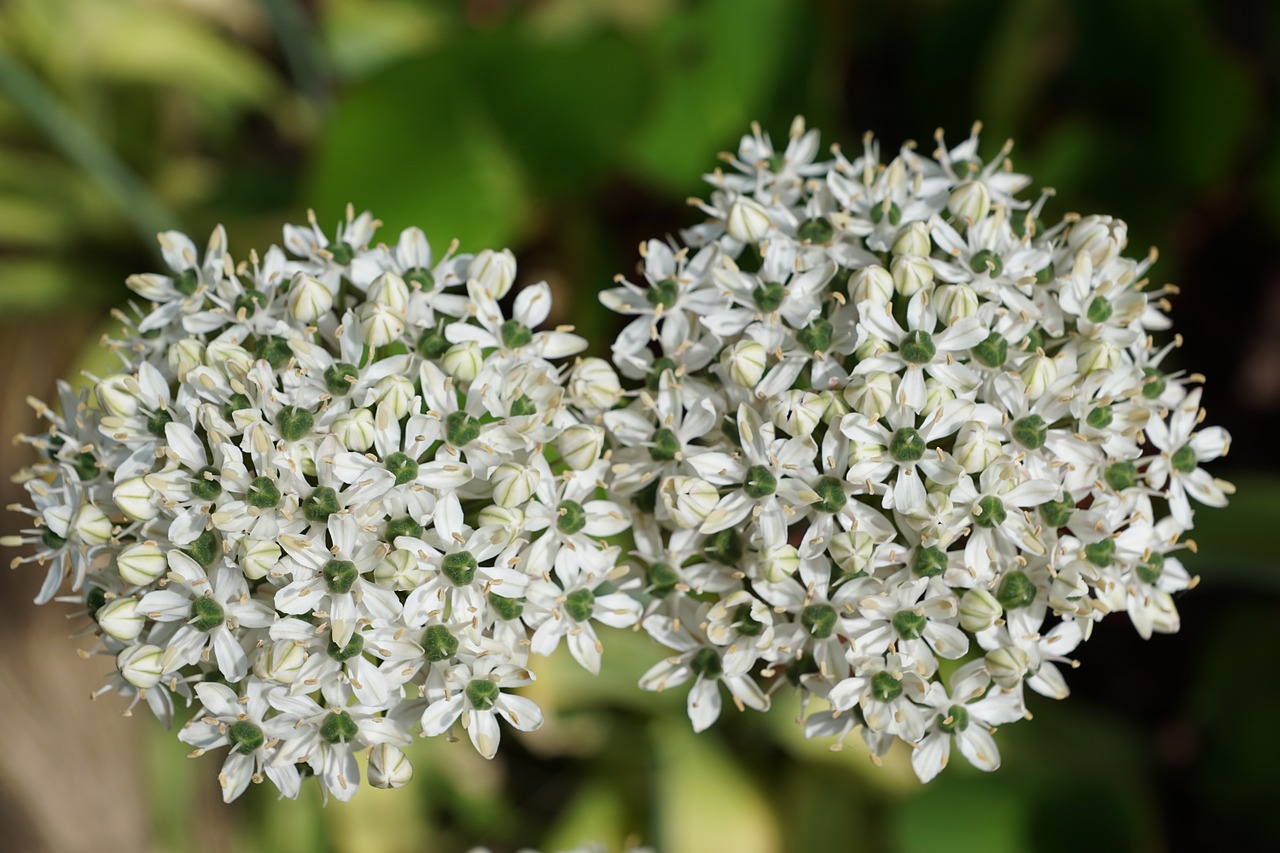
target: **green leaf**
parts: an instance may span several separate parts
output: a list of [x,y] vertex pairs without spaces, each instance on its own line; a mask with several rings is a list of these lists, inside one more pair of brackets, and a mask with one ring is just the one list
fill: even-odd
[[653,62],[658,74],[654,112],[627,140],[631,162],[648,177],[680,191],[694,186],[708,164],[708,154],[731,143],[770,101],[790,45],[798,44],[792,36],[802,5],[791,0],[706,0],[681,15],[673,15],[656,37]]
[[322,222],[334,219],[348,202],[374,212],[385,224],[384,239],[390,240],[404,228],[415,224],[424,230],[438,253],[456,236],[466,251],[501,247],[514,239],[529,207],[518,167],[484,112],[473,81],[459,70],[466,65],[462,51],[450,50],[403,64],[351,89],[340,100],[319,146],[306,197],[312,201]]
[[1200,573],[1205,586],[1229,585],[1268,590],[1280,589],[1280,572],[1276,571],[1274,545],[1270,538],[1271,526],[1280,511],[1280,481],[1273,477],[1247,475],[1230,478],[1238,488],[1225,509],[1196,506],[1195,526],[1190,535],[1198,545],[1196,555],[1180,551],[1179,556],[1193,573]]

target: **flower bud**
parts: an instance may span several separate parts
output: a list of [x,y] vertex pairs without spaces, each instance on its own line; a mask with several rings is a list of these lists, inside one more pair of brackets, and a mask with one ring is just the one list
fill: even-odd
[[376,435],[376,423],[372,412],[364,408],[360,408],[341,413],[332,423],[331,432],[348,450],[360,453],[366,452],[374,443]]
[[93,504],[86,503],[82,505],[71,526],[72,536],[78,541],[88,545],[102,545],[110,541],[112,537],[113,525],[109,517],[101,510]]
[[115,486],[112,493],[112,499],[118,509],[132,520],[142,522],[149,521],[160,512],[153,499],[154,492],[146,483],[143,477],[134,477],[122,481]]
[[256,580],[267,576],[278,564],[283,552],[281,548],[275,541],[247,538],[242,541],[243,556],[240,561],[240,566],[247,580]]
[[403,376],[387,376],[377,382],[373,388],[374,403],[387,404],[391,413],[396,420],[400,420],[408,414],[411,402],[415,393],[413,383]]
[[1048,388],[1058,379],[1058,371],[1055,359],[1047,355],[1035,355],[1028,359],[1023,365],[1020,371],[1028,396],[1033,399],[1043,395]]
[[132,641],[140,635],[146,624],[146,617],[138,611],[138,599],[131,597],[122,597],[109,602],[98,611],[95,618],[103,632],[114,639],[125,642]]
[[1152,630],[1157,633],[1168,634],[1177,633],[1180,628],[1180,617],[1173,598],[1168,591],[1156,588],[1152,588],[1150,593],[1152,600],[1151,614],[1152,618]]
[[828,553],[839,568],[846,572],[855,573],[865,571],[871,560],[875,545],[874,539],[868,533],[849,531],[842,531],[831,536],[827,543]]
[[719,501],[719,493],[715,486],[697,477],[678,476],[668,478],[663,482],[660,492],[663,504],[668,514],[678,527],[687,529],[700,526],[714,509]]
[[980,303],[977,295],[973,289],[967,285],[944,285],[937,288],[932,296],[932,303],[938,313],[941,320],[948,325],[961,319],[976,315]]
[[754,388],[760,381],[766,369],[768,357],[765,348],[757,341],[745,338],[722,350],[720,358],[725,372],[730,381],[745,388]]
[[934,281],[934,269],[926,258],[910,256],[902,256],[894,259],[891,265],[891,272],[896,291],[906,297],[910,297],[921,291],[930,289]]
[[1000,686],[1009,689],[1016,687],[1020,683],[1027,671],[1029,660],[1027,653],[1017,646],[1004,646],[988,652],[985,657],[986,667],[994,682]]
[[402,750],[390,744],[382,743],[373,746],[369,754],[367,775],[370,785],[376,788],[390,789],[404,786],[412,779],[413,769],[409,760]]
[[985,424],[978,422],[971,422],[961,427],[958,432],[952,455],[965,471],[970,474],[975,474],[984,470],[991,464],[1002,456],[1002,442]]
[[1091,613],[1092,607],[1089,589],[1083,578],[1075,571],[1064,571],[1057,574],[1050,584],[1048,597],[1050,606],[1058,613],[1086,615]]
[[205,352],[205,362],[207,366],[220,370],[223,374],[232,377],[242,377],[248,374],[255,362],[255,357],[241,346],[225,341],[214,340],[207,345]]
[[1083,252],[1088,254],[1095,268],[1099,267],[1118,256],[1127,244],[1127,224],[1122,220],[1103,215],[1091,215],[1083,218],[1072,226],[1067,236],[1067,248],[1073,255]]
[[162,663],[163,651],[158,646],[146,644],[127,647],[117,655],[117,666],[125,681],[139,689],[148,689],[157,686],[164,672]]
[[390,589],[405,590],[417,589],[429,579],[430,569],[427,563],[418,559],[417,555],[410,551],[397,549],[389,553],[374,569],[374,579],[377,584]]
[[857,305],[864,301],[872,301],[878,303],[888,302],[893,296],[895,285],[894,278],[887,269],[878,265],[872,265],[855,270],[850,277],[848,287],[853,304]]
[[573,368],[569,378],[568,391],[575,405],[587,411],[601,411],[611,409],[618,401],[623,393],[617,374],[609,363],[599,358],[592,357],[583,359]]
[[442,366],[446,373],[465,386],[474,380],[483,366],[484,358],[480,345],[474,341],[466,341],[450,347],[444,354],[442,358]]
[[776,546],[761,554],[759,566],[764,580],[771,583],[776,583],[794,575],[799,569],[801,562],[801,556],[795,547],[788,544]]
[[300,323],[311,324],[331,310],[334,302],[334,294],[324,283],[300,271],[293,278],[288,291],[286,306],[291,317]]
[[862,414],[869,418],[880,418],[885,416],[893,403],[893,393],[894,379],[893,375],[882,371],[878,371],[855,375],[844,389],[843,396],[851,411]]
[[502,507],[495,504],[491,504],[481,509],[478,515],[478,525],[483,526],[495,525],[501,527],[506,537],[503,544],[509,544],[522,530],[525,524],[526,514],[520,506]]
[[116,568],[123,582],[130,586],[146,586],[164,576],[168,570],[167,560],[163,551],[155,545],[143,543],[136,543],[123,549],[116,558]]
[[733,239],[743,243],[756,244],[765,239],[772,225],[768,212],[762,205],[752,199],[739,196],[729,208],[726,220],[726,230]]
[[921,415],[926,416],[932,415],[940,406],[955,399],[955,393],[950,387],[931,377],[925,379],[925,391],[926,397],[925,402],[921,409]]
[[384,346],[398,339],[405,329],[403,316],[390,307],[372,302],[366,302],[357,309],[362,339],[369,347],[376,348]]
[[877,357],[892,349],[883,339],[868,333],[862,343],[855,349],[854,356],[857,361],[862,361]]
[[512,462],[505,462],[495,468],[489,478],[493,491],[493,500],[499,507],[508,508],[522,506],[530,500],[537,488],[540,478],[537,469]]
[[203,365],[206,346],[203,342],[193,338],[185,338],[169,346],[167,354],[167,360],[170,368],[181,382],[186,380],[188,372]]
[[893,255],[900,256],[929,257],[932,250],[932,243],[928,227],[923,221],[914,221],[905,226],[896,237],[892,247]]
[[809,436],[821,421],[826,409],[826,403],[821,396],[812,392],[794,389],[770,398],[767,403],[770,416],[774,425],[795,437]]
[[1077,369],[1083,376],[1097,371],[1115,369],[1121,362],[1121,353],[1119,347],[1109,341],[1102,339],[1086,339],[1081,341],[1077,356]]
[[822,416],[822,421],[829,426],[833,424],[838,424],[845,414],[849,414],[849,409],[842,395],[833,390],[824,390],[818,394],[824,408],[824,412]]
[[583,470],[599,459],[603,449],[605,437],[604,430],[599,427],[587,424],[574,424],[565,429],[556,440],[556,447],[564,461],[574,470]]
[[951,193],[948,200],[948,210],[960,219],[971,223],[976,222],[986,216],[990,209],[990,196],[986,186],[982,181],[970,181],[955,188]]
[[962,596],[959,603],[960,625],[965,631],[975,634],[993,627],[1003,614],[1003,608],[988,590],[980,588],[968,589]]
[[399,317],[403,318],[408,309],[409,297],[409,291],[403,279],[394,273],[390,272],[384,272],[368,287],[367,296],[368,301],[383,307]]
[[295,682],[307,659],[305,647],[293,640],[279,640],[264,646],[255,657],[253,663],[254,674],[264,681],[282,685],[289,685]]
[[501,299],[510,290],[516,274],[516,261],[514,256],[508,249],[497,252],[485,249],[475,256],[469,265],[467,271],[468,282],[474,282],[478,284],[496,300]]
[[112,375],[99,382],[95,389],[96,395],[103,409],[116,417],[127,418],[134,416],[138,410],[138,401],[134,392],[130,389],[130,385],[136,388],[136,380],[129,376],[121,375]]

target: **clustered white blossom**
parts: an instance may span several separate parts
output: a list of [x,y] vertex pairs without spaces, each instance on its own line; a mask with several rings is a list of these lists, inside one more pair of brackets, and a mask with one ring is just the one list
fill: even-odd
[[634,563],[643,577],[644,629],[672,653],[644,676],[640,686],[654,691],[689,683],[688,713],[697,731],[720,715],[723,687],[738,708],[768,709],[773,690],[790,683],[805,695],[805,734],[845,739],[856,728],[878,757],[898,738],[912,746],[913,768],[927,782],[946,766],[954,743],[966,760],[986,771],[998,767],[995,728],[1025,717],[1024,689],[1061,699],[1069,692],[1060,668],[1103,616],[1125,611],[1142,637],[1180,627],[1173,595],[1195,583],[1178,559],[1194,517],[1191,502],[1222,507],[1233,488],[1201,467],[1227,452],[1230,437],[1219,427],[1202,428],[1200,377],[1171,370],[1164,363],[1179,339],[1161,346],[1152,336],[1169,328],[1167,287],[1146,278],[1155,256],[1126,257],[1126,224],[1110,216],[1069,216],[1049,227],[1040,219],[1049,191],[1030,201],[1018,198],[1030,179],[1011,170],[1008,145],[986,162],[979,157],[979,129],[953,149],[939,135],[932,158],[908,144],[886,161],[870,135],[852,160],[836,146],[823,161],[816,133],[797,118],[781,151],[757,127],[707,180],[714,190],[699,206],[710,218],[675,240],[642,244],[640,276],[601,294],[606,306],[632,318],[613,346],[614,363],[639,388],[627,406],[601,413],[612,442],[612,496],[633,507]]
[[346,801],[361,783],[356,753],[367,752],[368,781],[379,788],[403,786],[413,772],[404,752],[414,733],[436,737],[462,726],[481,755],[493,757],[500,741],[499,717],[520,731],[539,728],[543,713],[530,699],[509,691],[533,682],[529,654],[548,655],[564,639],[576,660],[594,673],[602,657],[594,624],[633,625],[642,611],[618,575],[619,546],[608,541],[630,525],[621,507],[602,498],[604,430],[579,413],[612,405],[622,390],[607,364],[596,358],[563,363],[587,345],[567,328],[539,331],[552,306],[547,284],[533,284],[507,298],[517,274],[509,251],[435,257],[420,229],[405,230],[394,245],[371,245],[377,222],[350,209],[332,239],[315,224],[285,227],[283,246],[233,262],[220,226],[202,256],[189,238],[173,231],[159,236],[168,273],[132,276],[127,283],[138,296],[121,340],[107,340],[119,368],[80,393],[61,383],[58,410],[33,402],[49,429],[25,439],[42,460],[19,476],[30,495],[30,528],[5,544],[26,546],[47,575],[37,601],[68,600],[87,608],[97,653],[116,663],[106,686],[172,722],[175,701],[200,705],[178,736],[199,752],[225,750],[219,781],[228,802],[265,777],[289,798],[313,774],[327,794]]

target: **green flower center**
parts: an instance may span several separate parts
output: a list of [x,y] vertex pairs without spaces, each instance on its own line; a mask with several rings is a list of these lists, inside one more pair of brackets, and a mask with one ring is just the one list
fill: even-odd
[[1135,463],[1128,461],[1114,462],[1107,467],[1104,473],[1104,479],[1111,488],[1116,491],[1121,491],[1136,486],[1138,479],[1138,473]]
[[288,362],[292,355],[292,351],[287,340],[283,338],[274,336],[265,336],[258,340],[255,348],[257,357],[268,362],[272,369],[278,369]]
[[82,452],[75,457],[74,468],[78,478],[82,482],[87,482],[96,478],[100,471],[97,459],[91,452]]
[[704,542],[703,551],[706,557],[711,560],[729,566],[734,566],[743,558],[743,551],[741,542],[736,532],[732,529],[728,529],[709,535]]
[[894,226],[898,225],[901,220],[901,212],[898,206],[887,199],[882,202],[871,205],[869,216],[872,222],[877,225],[887,218],[890,225]]
[[985,366],[993,368],[1001,368],[1008,359],[1008,344],[1004,337],[998,332],[992,332],[984,341],[972,348],[971,352],[975,359]]
[[515,350],[529,345],[533,339],[533,332],[526,326],[516,319],[510,319],[500,325],[500,335],[503,345],[507,349]]
[[208,632],[225,623],[225,611],[222,605],[211,597],[201,597],[193,600],[191,607],[191,625],[199,631]]
[[327,390],[334,396],[343,396],[349,393],[359,376],[358,368],[348,363],[336,363],[325,369],[324,378]]
[[276,507],[281,499],[281,494],[275,483],[269,477],[259,476],[250,481],[246,495],[248,503],[255,508],[264,509],[270,509]]
[[344,594],[349,592],[359,577],[359,572],[354,562],[345,560],[331,559],[322,567],[322,574],[328,591],[333,594]]
[[563,608],[570,618],[577,622],[582,622],[587,620],[591,617],[595,600],[595,596],[591,589],[581,588],[566,595]]
[[522,394],[511,401],[509,412],[511,417],[526,417],[537,413],[537,404],[530,396]]
[[222,414],[225,420],[232,421],[234,412],[242,410],[249,409],[253,407],[251,400],[244,394],[235,393],[230,396],[222,408]]
[[336,491],[332,487],[323,486],[317,488],[306,498],[302,502],[302,508],[304,516],[307,520],[314,522],[325,522],[333,514],[339,512],[341,508]]
[[205,530],[194,541],[188,544],[185,550],[198,564],[205,568],[210,567],[222,553],[222,549],[215,534],[210,530]]
[[416,346],[417,353],[426,359],[438,359],[450,348],[451,344],[439,329],[432,328],[424,330],[419,337]]
[[1090,427],[1101,430],[1110,426],[1113,421],[1113,410],[1111,405],[1104,405],[1093,408],[1086,416],[1086,422]]
[[827,604],[813,604],[804,608],[801,613],[801,623],[813,637],[820,639],[829,638],[833,634],[837,620],[837,614],[834,608]]
[[445,419],[446,435],[447,442],[454,447],[464,447],[471,442],[479,438],[481,433],[481,425],[478,419],[463,411],[456,411],[447,415]]
[[1135,567],[1135,572],[1139,579],[1145,583],[1150,584],[1156,583],[1163,571],[1165,559],[1164,554],[1157,552],[1152,552],[1145,562],[1138,563]]
[[565,500],[560,503],[558,508],[557,529],[568,536],[574,534],[585,528],[587,521],[585,510],[579,503],[571,500]]
[[403,280],[413,288],[423,290],[429,290],[433,289],[435,282],[434,276],[431,270],[425,268],[417,267],[407,271],[403,276]]
[[939,714],[937,722],[939,730],[947,734],[955,734],[963,731],[969,726],[969,713],[962,705],[951,705],[945,717]]
[[988,273],[992,278],[1000,276],[1003,270],[1003,264],[1001,259],[993,250],[984,249],[972,254],[970,268],[976,274]]
[[503,621],[511,621],[517,619],[522,615],[524,606],[523,600],[515,598],[506,598],[491,591],[487,597],[488,602],[494,613]]
[[212,501],[222,494],[223,488],[217,477],[220,473],[217,468],[210,466],[205,466],[196,471],[191,484],[191,492],[196,498],[206,501]]
[[1019,570],[1012,570],[1005,574],[999,586],[996,596],[997,600],[1006,610],[1010,610],[1030,605],[1035,600],[1037,592],[1035,585],[1025,573]]
[[887,671],[881,671],[872,676],[870,687],[870,693],[876,699],[882,702],[889,702],[900,696],[904,689],[901,679],[895,677]]
[[927,626],[927,618],[922,614],[906,609],[896,612],[892,618],[892,624],[895,630],[902,639],[907,640],[919,639]]
[[895,431],[890,441],[889,450],[890,454],[894,460],[900,463],[919,461],[924,455],[926,448],[926,443],[915,428],[905,427]]
[[669,371],[674,375],[678,367],[675,361],[669,357],[663,356],[654,360],[649,374],[646,378],[646,386],[651,390],[656,390],[659,388],[662,376]]
[[335,263],[344,266],[350,263],[353,258],[353,248],[348,244],[341,241],[336,241],[327,248]]
[[797,240],[806,241],[817,244],[825,244],[830,242],[834,234],[834,229],[829,220],[824,217],[817,217],[806,220],[798,227],[796,233]]
[[252,722],[245,720],[238,720],[227,727],[227,734],[233,752],[241,754],[251,754],[262,747],[265,742],[265,736],[261,728]]
[[815,506],[819,511],[832,514],[840,512],[847,504],[848,500],[843,481],[833,476],[822,476],[815,485],[814,490],[818,495],[819,499]]
[[784,301],[785,293],[784,285],[777,282],[764,282],[753,290],[753,298],[758,309],[763,313],[771,313],[777,310]]
[[487,679],[472,679],[465,689],[465,694],[469,703],[477,710],[483,711],[493,708],[500,695],[500,689],[496,683]]
[[347,711],[336,711],[327,715],[321,725],[319,734],[324,741],[333,745],[349,743],[359,734],[358,726]]
[[1017,420],[1012,425],[1011,432],[1014,439],[1021,445],[1030,450],[1038,450],[1046,443],[1048,426],[1039,414],[1031,414]]
[[198,273],[193,269],[188,268],[174,277],[173,282],[175,289],[179,292],[185,295],[190,295],[194,294],[199,284]]
[[411,517],[407,516],[390,520],[386,526],[384,536],[386,542],[393,542],[397,538],[403,536],[418,538],[422,536],[424,528]]
[[822,318],[817,318],[806,327],[796,332],[796,340],[802,347],[811,353],[826,352],[830,346],[834,329],[830,322]]
[[478,567],[477,559],[468,551],[461,551],[444,556],[442,563],[442,571],[454,586],[459,587],[469,586],[473,581]]
[[658,562],[650,565],[646,568],[646,582],[649,592],[657,598],[663,598],[671,593],[679,582],[679,574],[667,563]]
[[681,446],[678,437],[670,428],[662,427],[655,431],[653,437],[653,444],[649,451],[651,458],[656,461],[667,461],[674,460],[680,452]]
[[1111,565],[1114,560],[1115,550],[1115,541],[1109,537],[1099,541],[1085,545],[1084,550],[1087,561],[1100,568],[1105,568]]
[[1069,494],[1065,494],[1062,500],[1046,502],[1039,507],[1040,516],[1048,527],[1055,529],[1063,527],[1068,523],[1076,508],[1075,501]]
[[446,626],[439,624],[434,624],[426,628],[422,643],[425,657],[432,662],[440,662],[452,658],[458,649],[459,643]]
[[1189,445],[1185,445],[1175,451],[1170,460],[1171,464],[1175,471],[1185,474],[1190,474],[1197,470],[1198,464],[1198,459],[1195,450]]
[[999,497],[991,496],[986,496],[979,499],[973,511],[973,522],[980,527],[989,529],[1002,525],[1007,518],[1007,512],[1003,502]]
[[266,304],[267,299],[266,295],[259,291],[251,289],[247,290],[234,301],[233,312],[237,316],[242,309],[247,317],[251,317],[256,313],[257,309]]
[[298,441],[314,427],[314,419],[312,413],[306,409],[295,406],[286,406],[281,409],[276,417],[276,425],[282,437],[289,441]]
[[646,294],[647,300],[655,307],[660,305],[664,310],[672,308],[676,303],[679,296],[680,288],[676,279],[668,278],[653,284]]
[[948,558],[945,552],[935,546],[919,547],[913,557],[911,567],[914,574],[919,577],[935,577],[944,573],[948,565]]
[[929,332],[915,330],[907,334],[900,345],[900,354],[905,361],[916,364],[926,364],[932,362],[937,352],[936,347]]
[[148,418],[146,427],[148,432],[152,435],[158,438],[166,438],[165,427],[168,423],[174,421],[172,415],[165,409],[161,409],[153,414]]
[[1143,373],[1145,378],[1142,388],[1142,393],[1145,398],[1150,399],[1155,399],[1162,396],[1167,387],[1167,383],[1162,372],[1155,368],[1144,368]]
[[773,494],[776,490],[777,482],[774,476],[766,466],[760,465],[752,465],[745,473],[743,484],[743,490],[750,498],[758,500]]
[[761,635],[765,629],[765,624],[755,619],[752,615],[750,605],[744,604],[736,608],[733,615],[733,626],[741,635],[754,637]]
[[396,485],[403,485],[416,479],[419,472],[418,462],[402,452],[395,452],[387,456],[384,463],[388,471],[394,474]]
[[1097,296],[1090,303],[1086,310],[1086,318],[1090,323],[1099,324],[1106,322],[1112,315],[1113,310],[1110,302],[1101,296]]
[[724,673],[719,653],[712,647],[703,647],[693,654],[690,660],[690,668],[696,676],[709,680],[717,679]]
[[346,645],[342,647],[331,641],[328,646],[327,653],[333,660],[343,663],[361,654],[364,649],[364,640],[361,634],[355,633],[350,638]]

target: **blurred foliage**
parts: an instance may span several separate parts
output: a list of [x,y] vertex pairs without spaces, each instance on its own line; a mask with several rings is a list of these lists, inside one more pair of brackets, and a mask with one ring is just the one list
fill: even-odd
[[[9,0],[0,7],[0,316],[74,310],[97,314],[125,299],[124,275],[155,266],[153,232],[180,226],[201,237],[224,221],[238,256],[279,239],[279,227],[314,206],[322,223],[337,222],[347,201],[377,212],[389,238],[408,224],[422,225],[436,246],[513,245],[526,275],[546,276],[558,293],[558,321],[576,323],[599,343],[612,331],[593,294],[635,263],[636,242],[695,222],[683,201],[754,118],[779,137],[797,112],[853,150],[870,128],[891,148],[943,126],[955,141],[980,117],[991,151],[1011,135],[1019,169],[1062,191],[1050,211],[1110,212],[1129,220],[1134,247],[1163,246],[1158,275],[1184,283],[1175,315],[1188,338],[1179,363],[1209,375],[1205,400],[1214,420],[1232,428],[1241,489],[1230,510],[1199,514],[1201,588],[1184,599],[1184,633],[1145,644],[1110,619],[1082,655],[1071,701],[1033,705],[1036,721],[1000,733],[1006,767],[989,778],[960,765],[923,790],[900,752],[876,769],[856,742],[837,754],[799,737],[795,703],[782,693],[769,717],[736,715],[695,739],[680,695],[640,695],[634,681],[661,653],[635,633],[607,636],[607,678],[592,679],[562,659],[530,693],[549,710],[547,728],[531,737],[510,736],[496,762],[479,760],[467,744],[420,743],[408,791],[364,791],[353,805],[322,810],[312,787],[298,804],[277,804],[259,789],[227,811],[235,848],[250,851],[450,850],[645,840],[665,850],[926,850],[1209,849],[1248,839],[1267,816],[1278,742],[1271,734],[1280,654],[1255,634],[1280,616],[1275,550],[1265,535],[1280,505],[1269,417],[1280,404],[1280,355],[1260,362],[1254,344],[1280,330],[1280,6],[1269,0],[860,0],[441,0]],[[213,788],[212,758],[188,763],[173,736],[146,724],[155,849],[185,851],[197,792]]]

